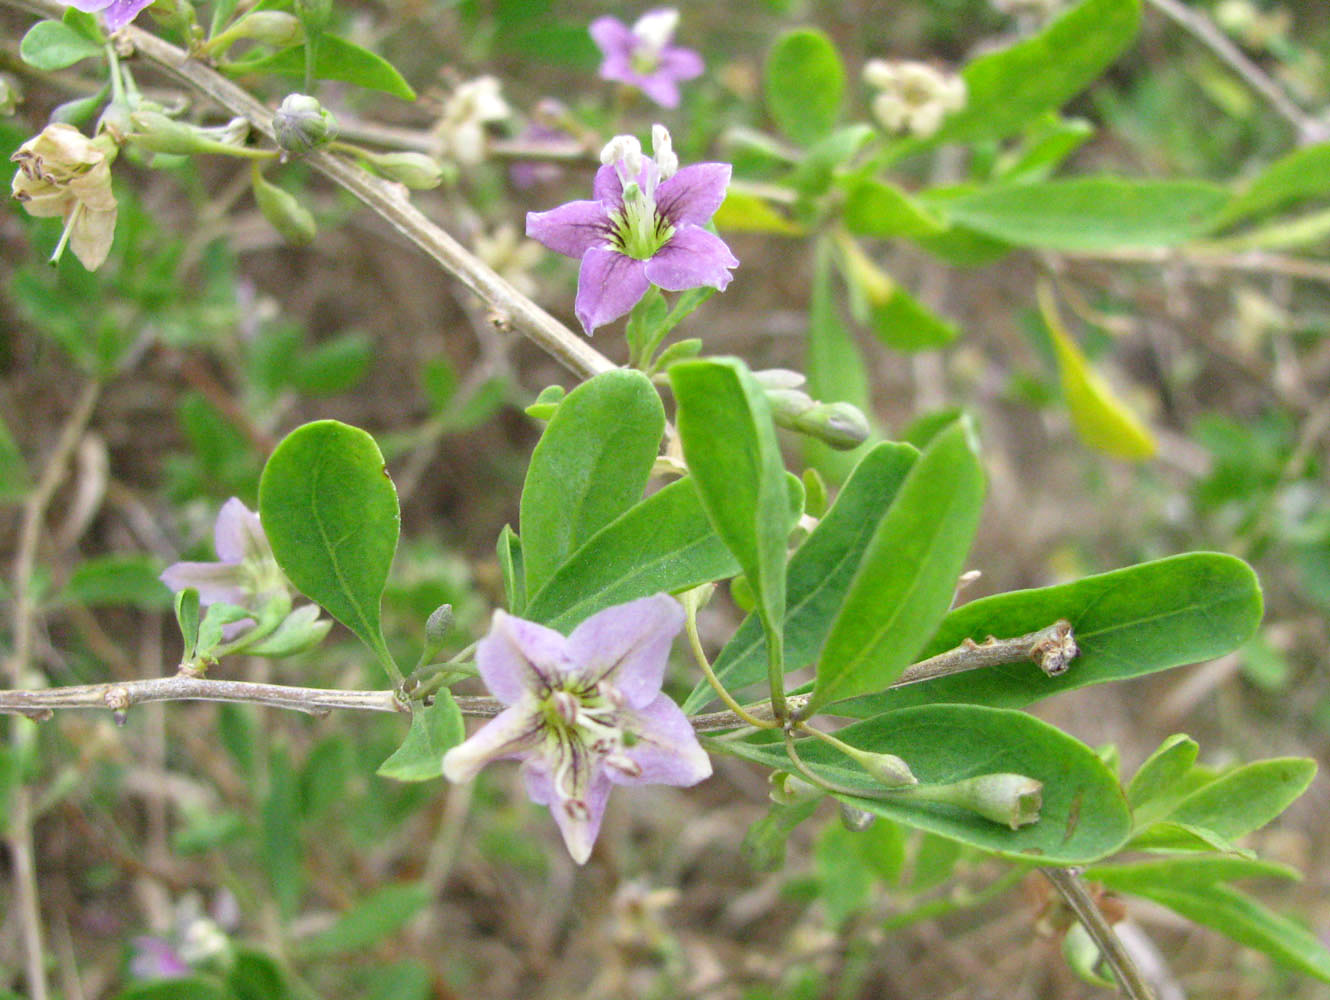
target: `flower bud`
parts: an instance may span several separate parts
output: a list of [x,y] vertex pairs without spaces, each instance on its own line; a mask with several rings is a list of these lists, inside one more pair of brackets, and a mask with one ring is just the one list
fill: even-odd
[[843,827],[852,832],[865,832],[878,818],[876,814],[850,805],[842,801],[838,801],[839,814]]
[[904,792],[910,797],[949,804],[974,812],[994,822],[1008,826],[1013,830],[1037,821],[1042,803],[1042,782],[1026,776],[1012,773],[992,773],[945,785],[919,785]]
[[171,154],[189,154],[211,152],[210,146],[216,141],[206,138],[199,128],[155,111],[144,110],[132,112],[129,116],[130,131],[125,138],[149,152]]
[[14,115],[18,104],[22,102],[23,96],[16,78],[8,73],[0,73],[0,116],[9,117]]
[[446,180],[451,181],[456,179],[456,168],[451,164],[446,165],[424,153],[405,151],[365,154],[361,157],[381,176],[416,190],[427,190],[437,187]]
[[311,213],[290,193],[266,180],[256,168],[252,174],[252,184],[255,200],[265,218],[287,241],[295,245],[304,245],[312,241],[317,233],[317,226]]
[[864,414],[858,408],[847,402],[820,403],[796,418],[793,425],[796,430],[822,441],[831,447],[841,450],[853,449],[864,442],[871,433],[871,428]]
[[775,368],[752,372],[753,377],[764,390],[789,390],[798,389],[806,383],[806,377],[801,373],[788,369]]
[[890,788],[898,788],[916,785],[918,782],[906,762],[896,755],[863,751],[851,747],[847,751],[843,745],[842,749],[858,763],[867,773],[884,786]]
[[776,804],[789,806],[813,800],[825,794],[824,790],[789,772],[776,771],[769,774],[769,796]]
[[451,604],[443,604],[430,614],[425,625],[425,633],[427,642],[434,644],[440,644],[445,640],[455,621],[455,616]]
[[248,39],[263,43],[279,49],[297,45],[304,41],[305,35],[304,28],[299,18],[287,12],[272,10],[259,10],[250,13],[239,20],[225,32],[232,42],[241,39]]
[[285,98],[273,116],[272,124],[276,143],[285,152],[299,155],[334,139],[339,131],[334,116],[322,106],[315,97],[294,93]]

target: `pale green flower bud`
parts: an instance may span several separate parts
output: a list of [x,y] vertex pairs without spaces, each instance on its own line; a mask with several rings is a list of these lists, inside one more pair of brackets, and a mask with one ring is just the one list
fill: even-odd
[[427,190],[437,187],[446,180],[451,181],[456,179],[456,168],[449,164],[446,168],[443,163],[423,153],[406,151],[383,153],[366,153],[361,156],[380,175],[414,190]]
[[769,774],[769,795],[772,801],[780,805],[790,806],[818,798],[825,794],[824,790],[789,772],[776,771]]
[[317,226],[311,213],[290,193],[266,180],[256,168],[252,175],[252,184],[255,200],[267,221],[289,242],[295,245],[310,244],[317,232]]
[[225,33],[233,36],[233,40],[248,39],[264,43],[278,49],[299,44],[304,41],[305,35],[304,28],[299,18],[287,12],[271,10],[252,11],[241,19]]
[[1042,782],[1026,776],[1012,773],[992,773],[945,785],[921,785],[904,791],[909,797],[948,804],[971,811],[992,821],[1008,826],[1013,830],[1037,821],[1042,803]]
[[838,801],[838,810],[843,827],[852,832],[862,832],[868,829],[878,818],[876,814],[850,805],[842,801]]
[[332,113],[323,108],[319,101],[311,96],[294,93],[287,96],[274,114],[272,122],[276,144],[285,152],[299,155],[330,141],[338,135],[338,126]]
[[802,414],[794,421],[794,428],[837,449],[849,450],[863,443],[872,432],[864,413],[848,402],[821,403]]

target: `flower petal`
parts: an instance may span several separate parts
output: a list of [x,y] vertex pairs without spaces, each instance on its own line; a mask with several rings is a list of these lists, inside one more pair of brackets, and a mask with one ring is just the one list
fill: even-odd
[[681,169],[660,185],[656,195],[658,211],[675,226],[704,224],[713,216],[724,200],[732,172],[732,165],[712,162],[691,165]]
[[665,246],[646,262],[645,275],[649,281],[668,291],[680,291],[705,285],[724,291],[733,277],[729,270],[739,264],[722,239],[706,230],[693,226],[677,230]]
[[191,587],[199,592],[200,604],[227,603],[243,607],[248,599],[248,591],[245,586],[249,577],[238,564],[218,562],[177,562],[164,570],[158,578],[173,591],[178,592]]
[[263,556],[269,549],[258,514],[248,509],[244,503],[233,497],[226,502],[219,511],[214,530],[215,551],[224,563],[238,563],[250,556]]
[[666,594],[658,594],[597,612],[577,626],[567,640],[570,659],[588,682],[608,681],[618,689],[630,707],[639,708],[651,704],[660,691],[672,642],[684,624],[684,612],[678,601]]
[[476,646],[476,665],[480,675],[490,692],[507,705],[517,704],[527,692],[536,693],[553,686],[557,679],[571,672],[565,637],[553,629],[495,610],[490,631]]
[[605,245],[609,234],[609,222],[605,207],[598,201],[580,200],[567,203],[548,211],[527,213],[526,234],[551,249],[571,257],[581,257],[592,247]]
[[536,803],[548,806],[573,860],[579,865],[584,864],[589,858],[600,828],[611,787],[610,781],[602,771],[594,775],[583,799],[574,801],[562,797],[553,778],[542,762],[532,760],[522,770],[529,797]]
[[533,700],[507,708],[475,732],[469,739],[447,751],[443,758],[443,773],[448,780],[455,783],[471,780],[488,764],[494,761],[516,757],[528,752],[540,745],[545,735],[545,722]]
[[636,743],[623,752],[642,769],[639,775],[630,778],[611,768],[606,772],[611,781],[617,784],[633,784],[654,783],[689,787],[712,775],[712,762],[697,740],[696,734],[684,713],[667,695],[660,694],[647,706],[635,712],[625,712],[625,731],[636,737]]
[[588,335],[598,327],[628,313],[647,291],[650,284],[646,276],[643,262],[614,251],[601,248],[592,248],[587,251],[582,259],[575,302],[575,312]]
[[677,81],[691,80],[702,75],[705,65],[701,55],[693,49],[672,46],[664,48],[660,55],[657,72],[667,74]]
[[635,37],[630,29],[625,23],[614,17],[606,15],[592,21],[588,29],[593,41],[607,57],[617,55],[627,58],[635,42]]
[[622,209],[622,183],[614,163],[602,165],[597,171],[593,181],[593,197],[601,204],[604,211],[616,211]]
[[656,71],[649,75],[635,74],[634,82],[645,95],[660,106],[669,109],[678,107],[680,100],[680,93],[674,78],[666,73]]

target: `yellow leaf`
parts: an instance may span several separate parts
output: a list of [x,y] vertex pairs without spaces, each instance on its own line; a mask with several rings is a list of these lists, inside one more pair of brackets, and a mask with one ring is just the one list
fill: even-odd
[[777,212],[768,202],[756,195],[731,189],[714,217],[715,226],[722,231],[760,232],[794,236],[803,234],[803,228]]
[[1093,368],[1063,325],[1049,285],[1041,282],[1037,291],[1040,309],[1055,348],[1061,385],[1075,429],[1086,444],[1113,457],[1136,461],[1152,458],[1157,448],[1157,443],[1147,427],[1113,392],[1107,383]]

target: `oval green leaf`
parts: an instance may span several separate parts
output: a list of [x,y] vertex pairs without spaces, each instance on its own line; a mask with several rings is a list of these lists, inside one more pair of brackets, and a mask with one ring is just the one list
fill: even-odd
[[[1091,749],[1050,725],[1024,713],[959,705],[933,705],[882,715],[839,730],[836,735],[853,746],[872,752],[896,754],[906,761],[921,783],[948,783],[988,773],[1015,772],[1043,782],[1039,821],[1015,830],[954,807],[905,799],[846,798],[856,807],[938,835],[1011,858],[1046,865],[1080,864],[1110,855],[1126,841],[1130,831],[1130,814],[1116,777]],[[881,790],[870,777],[840,752],[816,740],[801,742],[800,755],[818,774],[848,787]],[[774,768],[789,769],[789,761],[781,744],[736,743],[729,746],[736,754]]]
[[73,28],[59,21],[48,20],[39,22],[32,26],[20,42],[19,55],[24,62],[37,69],[47,71],[64,69],[85,59],[103,56],[103,47]]
[[397,545],[400,523],[397,495],[378,446],[367,432],[330,419],[298,427],[279,444],[264,468],[259,489],[260,517],[277,561],[294,586],[353,631],[372,650],[391,677],[399,677],[383,638],[380,619],[380,600]]
[[[315,57],[314,76],[319,79],[336,80],[383,92],[407,101],[415,101],[416,93],[392,64],[375,53],[331,34],[322,34],[318,42]],[[305,70],[305,45],[298,45],[258,59],[249,59],[222,67],[230,75],[244,75],[254,73],[274,73],[290,76],[303,77]]]
[[828,134],[839,116],[845,87],[845,72],[834,45],[826,35],[814,29],[795,29],[781,36],[774,44],[768,56],[765,74],[765,90],[768,109],[781,130],[798,143],[808,145]]
[[566,559],[592,536],[640,500],[660,445],[665,419],[660,397],[648,378],[639,371],[617,370],[600,374],[572,390],[559,405],[532,454],[521,498],[520,527],[527,599],[534,598]]

